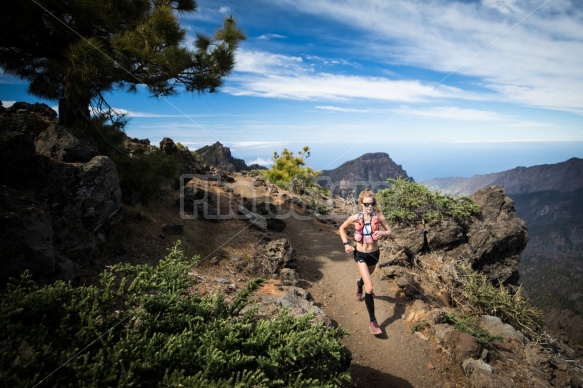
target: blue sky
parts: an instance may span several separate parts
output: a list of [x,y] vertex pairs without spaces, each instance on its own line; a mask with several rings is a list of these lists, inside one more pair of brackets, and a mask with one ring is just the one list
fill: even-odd
[[[131,119],[126,129],[128,136],[149,139],[155,146],[165,136],[194,150],[218,141],[230,148],[234,156],[251,163],[269,164],[272,154],[286,148],[297,153],[305,144],[312,150],[308,165],[318,170],[332,169],[367,152],[386,152],[416,180],[454,176],[464,177],[502,171],[518,167],[562,162],[572,157],[583,158],[583,2],[576,0],[389,1],[385,0],[263,0],[232,1],[200,0],[198,12],[182,19],[192,41],[197,32],[211,34],[231,13],[248,38],[238,50],[236,67],[218,94],[192,95],[156,99],[144,94],[110,94],[110,105],[126,111]],[[0,78],[0,98],[5,106],[14,101],[40,101],[25,94],[26,84],[5,75]]]

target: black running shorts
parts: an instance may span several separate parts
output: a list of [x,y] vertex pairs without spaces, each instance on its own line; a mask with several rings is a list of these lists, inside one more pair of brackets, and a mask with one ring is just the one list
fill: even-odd
[[355,249],[354,252],[354,258],[355,262],[360,263],[366,263],[368,267],[369,266],[373,266],[375,265],[379,262],[380,256],[380,250],[377,250],[373,252],[360,252]]

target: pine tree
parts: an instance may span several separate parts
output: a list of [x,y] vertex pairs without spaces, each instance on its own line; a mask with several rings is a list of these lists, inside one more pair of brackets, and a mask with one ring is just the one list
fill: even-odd
[[117,89],[136,91],[138,85],[143,84],[155,96],[167,96],[182,91],[203,93],[216,91],[223,79],[234,67],[234,54],[239,42],[245,38],[232,17],[226,18],[222,27],[216,31],[213,38],[199,34],[192,48],[184,46],[186,32],[178,23],[178,14],[196,12],[196,2],[192,0],[27,0],[11,2],[10,7],[3,7],[0,17],[0,69],[29,82],[29,92],[39,97],[59,102],[59,123],[66,126],[77,126],[87,122],[90,116],[90,106],[108,107],[102,94]]

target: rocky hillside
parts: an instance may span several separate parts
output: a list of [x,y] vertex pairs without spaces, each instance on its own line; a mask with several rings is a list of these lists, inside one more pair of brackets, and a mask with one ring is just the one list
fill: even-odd
[[345,198],[360,192],[364,187],[369,187],[376,191],[386,188],[386,180],[389,178],[409,178],[406,172],[401,165],[397,165],[388,154],[381,152],[375,153],[367,153],[358,158],[344,163],[338,167],[332,170],[323,170],[318,178],[318,183],[322,186],[330,190],[333,194]]
[[562,163],[529,167],[520,167],[502,172],[465,178],[452,178],[425,180],[420,183],[444,193],[469,195],[480,188],[492,185],[499,185],[505,188],[511,198],[515,201],[517,213],[528,225],[530,239],[522,255],[519,267],[520,279],[531,301],[547,313],[546,320],[552,329],[574,344],[583,344],[583,293],[583,208],[583,159],[572,158]]

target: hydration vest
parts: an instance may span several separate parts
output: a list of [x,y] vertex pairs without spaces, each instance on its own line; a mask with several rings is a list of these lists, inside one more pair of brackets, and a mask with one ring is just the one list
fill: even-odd
[[354,224],[355,226],[355,232],[354,237],[357,242],[367,243],[371,243],[378,240],[378,237],[374,237],[374,232],[379,231],[379,221],[378,216],[374,213],[372,213],[370,223],[365,223],[364,219],[364,215],[362,212],[358,212],[357,219]]

